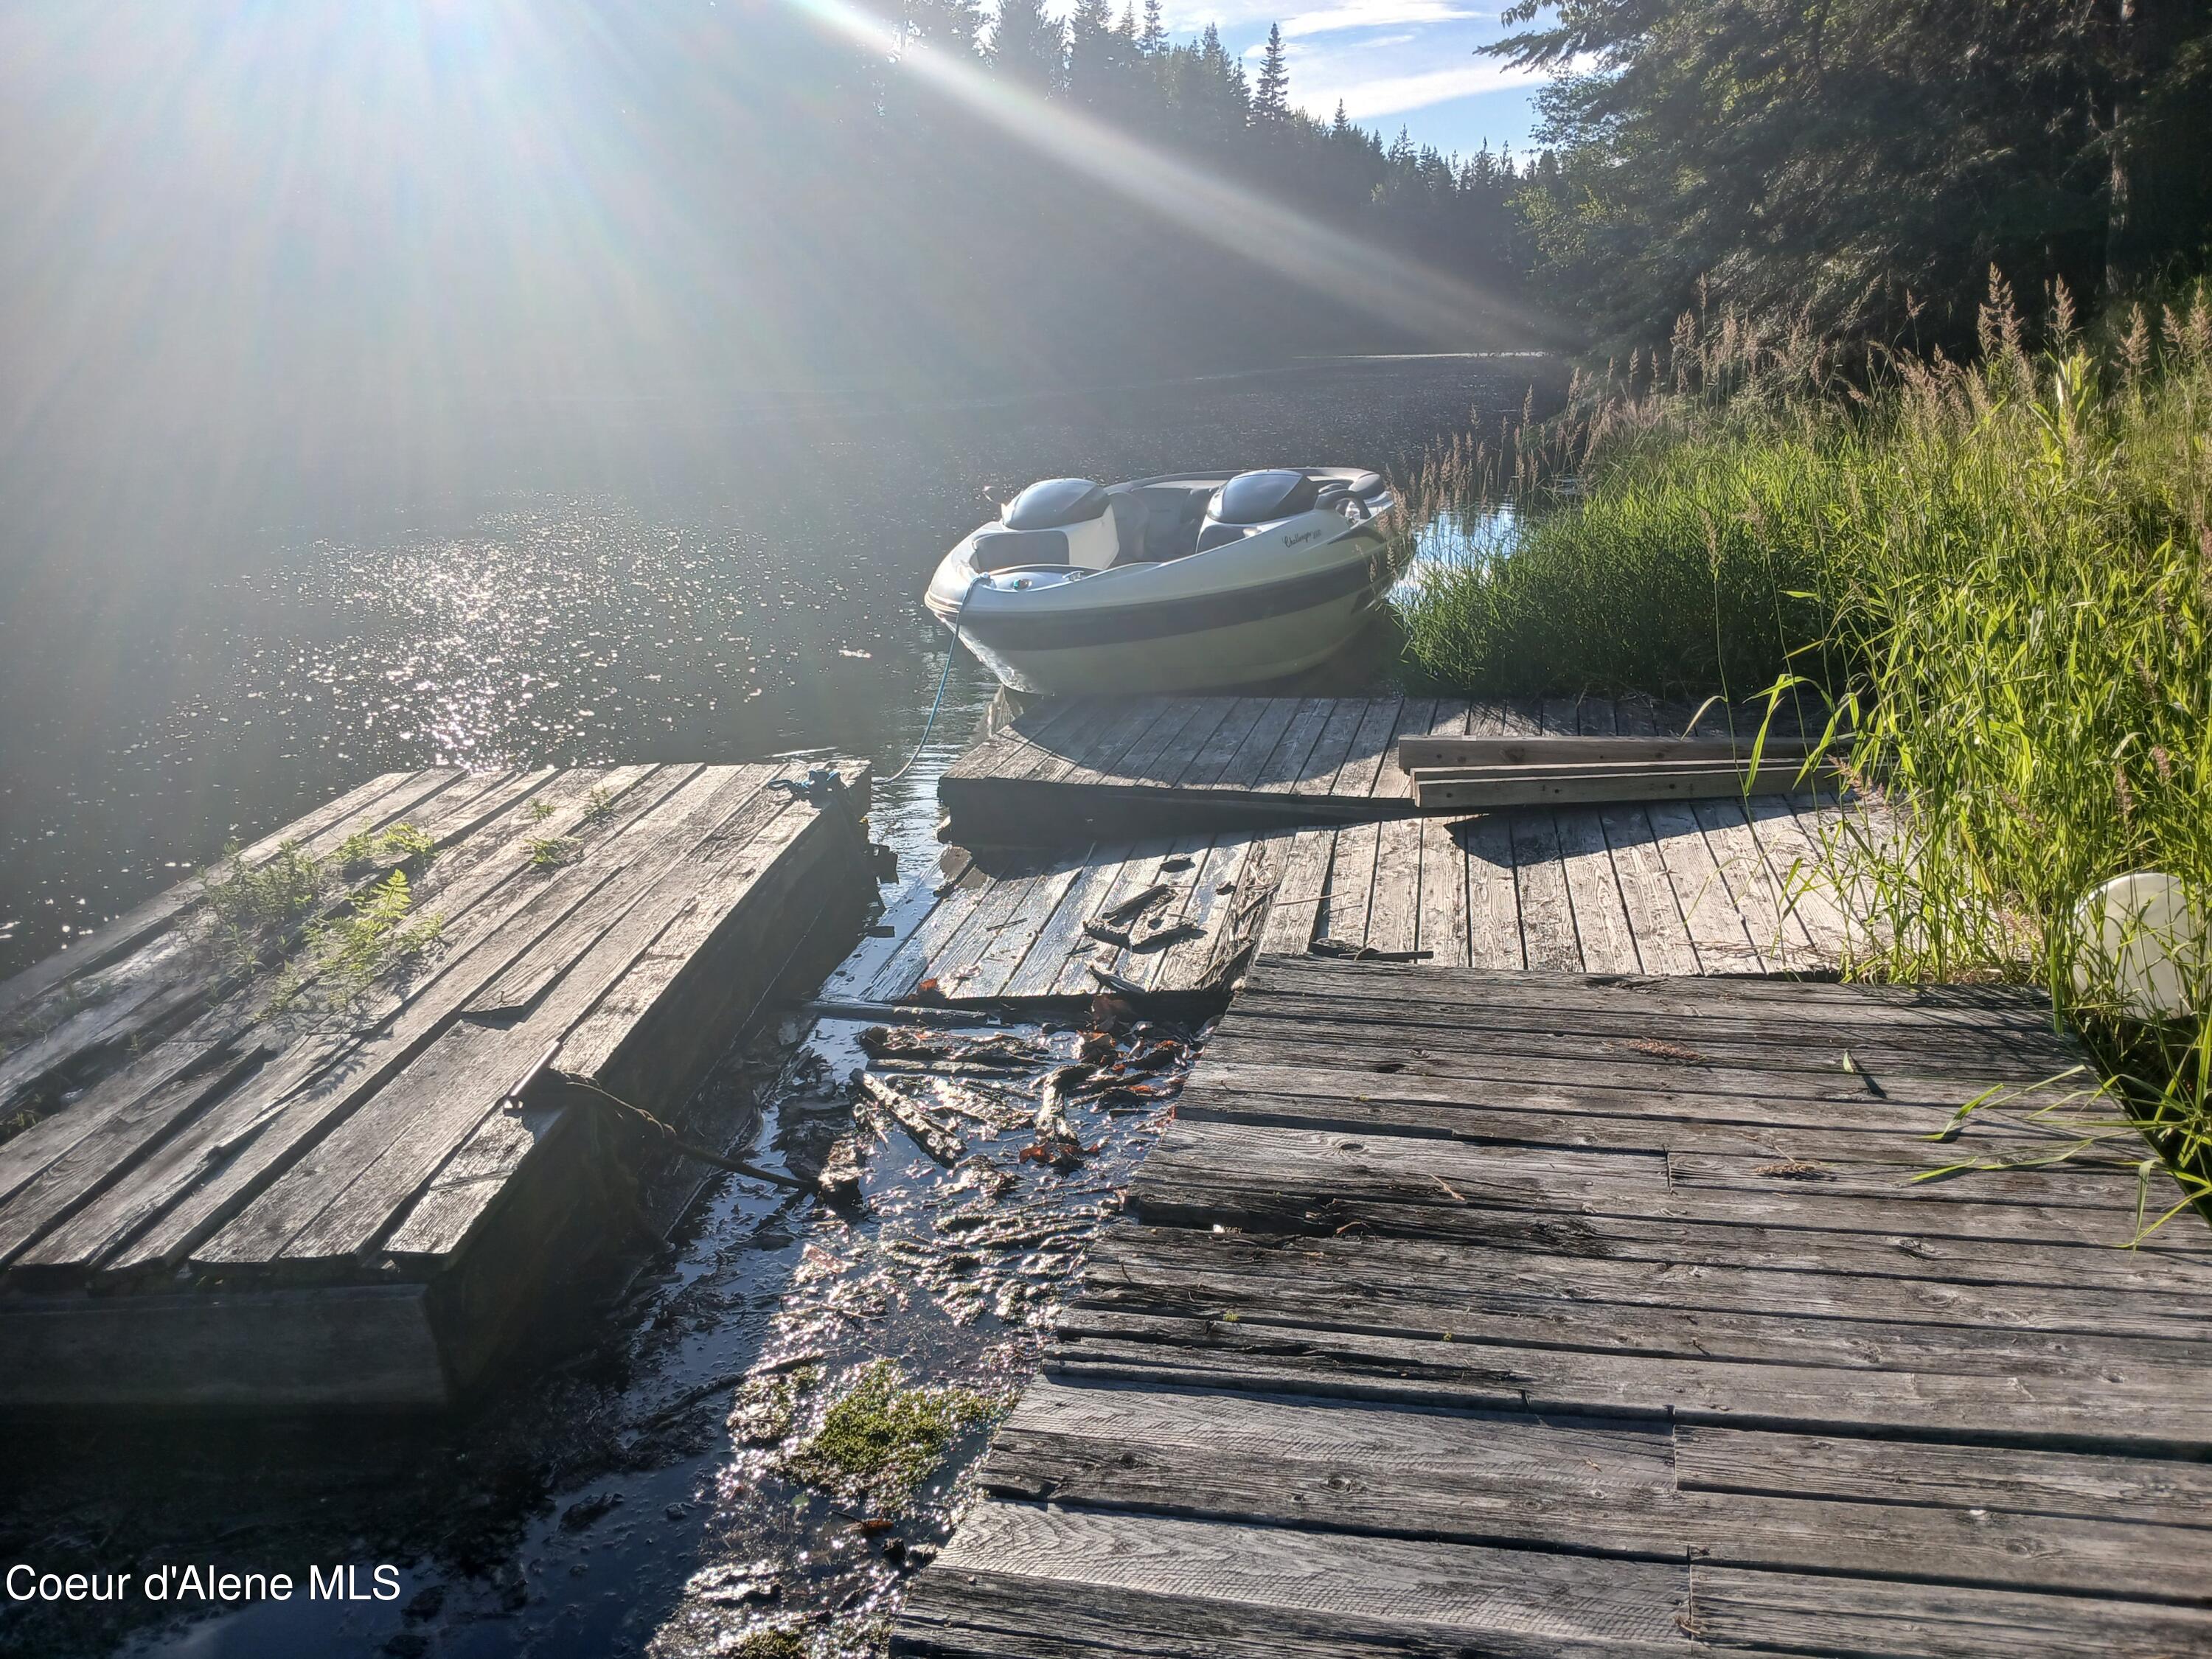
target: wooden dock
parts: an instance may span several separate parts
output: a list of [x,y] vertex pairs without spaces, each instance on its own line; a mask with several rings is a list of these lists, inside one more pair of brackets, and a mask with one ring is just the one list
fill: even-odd
[[[1258,939],[1292,842],[1287,832],[1227,834],[1085,845],[1063,854],[986,854],[963,865],[929,913],[873,977],[862,994],[876,1002],[1028,1002],[1087,998],[1116,981],[1161,997],[1224,995]],[[1085,925],[1149,892],[1156,895],[1127,945],[1085,932]]]
[[[877,1001],[1023,1002],[1089,995],[1114,978],[1156,996],[1220,996],[1231,988],[1254,949],[1334,956],[1365,951],[1446,965],[1630,975],[1833,974],[1851,943],[1851,928],[1825,876],[1820,840],[1838,830],[1836,804],[1759,798],[1578,808],[1522,808],[1482,815],[1094,843],[1061,853],[986,852],[963,865],[924,921],[875,975],[863,994]],[[1127,945],[1085,932],[1086,921],[1152,889],[1164,889]]]
[[[1253,952],[1375,955],[1437,964],[1592,973],[1832,975],[1856,941],[1826,878],[1822,845],[1853,811],[1869,832],[1874,821],[1859,805],[1801,794],[1525,807],[1480,813],[1418,813],[1395,749],[1405,736],[1731,734],[1755,731],[1759,711],[1596,698],[1504,703],[1381,697],[1084,699],[1045,704],[981,741],[941,781],[947,837],[975,849],[927,919],[864,989],[872,1001],[1025,1002],[1088,995],[1109,984],[1169,998],[1224,995]],[[1126,944],[1091,925],[1116,905],[1153,889],[1158,896]],[[1796,720],[1778,720],[1773,736],[1802,739]]]
[[1831,886],[1821,843],[1839,832],[1838,805],[1764,795],[1759,798],[1508,810],[1461,818],[1431,817],[1297,831],[1283,860],[1261,948],[1279,952],[1364,951],[1449,966],[1632,975],[1832,974],[1854,941],[1852,925]]
[[1279,1659],[1291,1654],[1547,1655],[2175,1656],[2210,1651],[2212,1243],[2192,1213],[2132,1250],[2137,1176],[2118,1158],[1915,1183],[1913,1174],[1964,1157],[2035,1156],[2055,1143],[2010,1117],[1936,1143],[1956,1106],[1996,1087],[2025,1108],[2082,1081],[2039,996],[1999,988],[1863,988],[1759,981],[1613,980],[1266,957],[1251,974],[1060,1321],[1047,1359],[980,1471],[984,1498],[910,1591],[893,1644],[904,1655]]
[[[585,1260],[624,1218],[620,1164],[638,1143],[638,1121],[599,1091],[657,1115],[675,1112],[789,969],[848,945],[874,895],[864,829],[866,768],[809,776],[803,763],[663,765],[471,774],[443,769],[381,776],[244,850],[231,872],[186,883],[0,988],[0,1114],[40,1115],[0,1148],[0,1402],[14,1405],[433,1406],[446,1403],[477,1379],[526,1322],[554,1271]],[[294,934],[288,963],[228,946],[210,894],[246,871],[299,869],[304,856],[332,889],[312,896],[328,923],[400,872],[410,876],[409,918],[436,921],[436,941],[416,960],[323,999],[343,965]]]
[[[1024,711],[963,757],[940,780],[939,795],[947,814],[945,839],[963,847],[1043,847],[1194,832],[1381,822],[1416,814],[1413,782],[1396,762],[1397,742],[1410,736],[1643,735],[1749,740],[1765,717],[1760,707],[1697,708],[1644,699],[1577,698],[1489,702],[1404,697],[1215,697],[1082,698],[1046,702]],[[1778,710],[1770,735],[1795,741],[1807,735],[1794,708]]]

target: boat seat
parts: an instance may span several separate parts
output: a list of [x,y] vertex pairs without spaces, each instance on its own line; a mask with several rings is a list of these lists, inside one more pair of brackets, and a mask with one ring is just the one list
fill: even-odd
[[1090,520],[1066,525],[1059,533],[1064,536],[1066,547],[1066,562],[1074,567],[1096,571],[1109,568],[1118,562],[1121,545],[1116,517],[1111,511],[1103,509]]
[[1155,557],[1149,549],[1152,514],[1147,503],[1137,493],[1132,492],[1109,496],[1109,513],[1116,539],[1116,553],[1112,563],[1117,566],[1153,562]]
[[1214,493],[1207,510],[1217,521],[1226,526],[1258,526],[1292,517],[1314,508],[1320,489],[1316,479],[1300,471],[1277,468],[1249,471],[1237,475]]
[[979,532],[973,539],[970,550],[971,567],[979,574],[1030,566],[1048,566],[1068,563],[1068,540],[1063,531],[1019,531],[992,529]]
[[977,537],[973,553],[978,570],[1008,568],[1012,563],[1062,564],[1089,570],[1104,570],[1117,562],[1125,543],[1112,499],[1100,484],[1088,479],[1066,477],[1043,480],[1023,489],[1001,512],[1000,528]]
[[1119,563],[1158,562],[1182,556],[1194,550],[1198,522],[1203,516],[1207,491],[1167,487],[1154,487],[1128,491],[1113,497],[1116,510],[1126,514]]

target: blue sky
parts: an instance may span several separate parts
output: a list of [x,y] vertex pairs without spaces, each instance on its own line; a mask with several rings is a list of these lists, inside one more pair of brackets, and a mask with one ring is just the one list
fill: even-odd
[[1452,0],[1164,0],[1170,33],[1182,39],[1215,21],[1230,51],[1242,54],[1255,74],[1270,21],[1280,22],[1288,45],[1292,103],[1327,119],[1340,96],[1355,122],[1391,135],[1405,125],[1416,140],[1447,151],[1475,149],[1484,140],[1525,150],[1535,120],[1536,78],[1492,58],[1474,55],[1476,48],[1509,32],[1498,22],[1498,0],[1478,7]]

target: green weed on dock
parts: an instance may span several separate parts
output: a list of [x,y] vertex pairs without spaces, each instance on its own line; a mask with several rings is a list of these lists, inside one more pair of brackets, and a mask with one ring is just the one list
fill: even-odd
[[421,871],[434,855],[434,841],[421,830],[404,823],[349,836],[325,858],[289,842],[262,864],[247,865],[234,842],[204,884],[208,940],[223,972],[244,975],[272,965],[276,969],[269,1006],[278,1012],[310,1002],[319,1007],[348,1007],[360,1001],[377,982],[417,963],[438,944],[444,927],[441,915],[416,913],[408,866]]

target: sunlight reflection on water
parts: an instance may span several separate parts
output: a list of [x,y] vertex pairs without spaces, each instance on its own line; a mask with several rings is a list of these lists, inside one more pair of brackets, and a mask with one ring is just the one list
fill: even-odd
[[[192,547],[158,526],[105,555],[110,571],[72,562],[37,605],[0,605],[0,973],[63,946],[201,860],[381,771],[445,763],[483,767],[678,759],[728,761],[816,744],[896,763],[915,740],[943,641],[916,601],[942,550],[1030,478],[1079,471],[1111,481],[1194,463],[1229,467],[1324,460],[1401,466],[1477,407],[1518,402],[1522,386],[1483,359],[1329,362],[1097,394],[1062,394],[918,419],[832,423],[791,434],[811,457],[769,467],[710,431],[657,428],[619,489],[522,490],[417,501],[398,489],[375,514],[316,532],[307,507],[267,528],[243,523]],[[964,661],[951,689],[955,708],[988,696],[989,678]],[[1426,539],[1423,564],[1464,538],[1441,526]]]
[[1415,599],[1425,585],[1441,574],[1479,566],[1511,550],[1518,543],[1523,520],[1511,502],[1491,507],[1440,514],[1416,533],[1413,557],[1393,589],[1393,598],[1402,604]]

